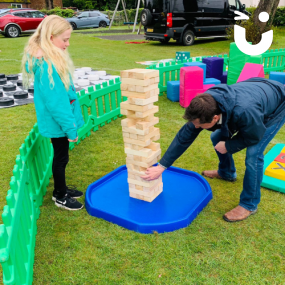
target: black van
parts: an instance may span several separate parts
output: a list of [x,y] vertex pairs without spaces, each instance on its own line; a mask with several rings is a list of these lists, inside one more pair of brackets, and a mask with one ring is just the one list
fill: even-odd
[[220,37],[225,37],[227,28],[235,24],[234,17],[238,16],[234,13],[235,9],[248,15],[244,4],[242,5],[239,0],[145,0],[145,6],[141,16],[141,22],[144,27],[146,40],[159,41],[166,44],[172,38],[178,42],[186,46],[189,46],[193,44],[196,38]]

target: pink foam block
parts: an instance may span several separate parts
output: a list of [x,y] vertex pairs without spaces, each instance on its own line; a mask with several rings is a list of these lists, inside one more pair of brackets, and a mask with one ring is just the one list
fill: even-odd
[[187,67],[182,67],[180,70],[180,86],[182,86],[187,89],[202,89],[203,87],[203,69],[197,66],[191,66]]
[[264,78],[264,72],[263,65],[259,64],[249,63],[245,63],[244,67],[237,81],[238,82],[244,81],[253,77],[260,77]]
[[[193,98],[200,94],[204,92],[204,89],[183,89],[184,94],[181,97],[181,93],[180,94],[180,99],[179,101],[181,106],[185,108],[188,107]],[[180,86],[180,93],[181,92],[181,88]]]
[[214,84],[204,84],[203,87],[203,92],[207,91],[208,89],[216,85]]

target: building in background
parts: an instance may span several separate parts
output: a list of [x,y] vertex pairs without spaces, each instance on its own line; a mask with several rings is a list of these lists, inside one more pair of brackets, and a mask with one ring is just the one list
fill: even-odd
[[[240,0],[242,4],[245,4],[247,8],[248,7],[257,7],[258,3],[259,5],[260,0]],[[285,0],[280,0],[279,6],[285,6]]]
[[14,0],[16,1],[8,0],[0,0],[0,9],[11,7],[16,8],[29,8],[36,9],[38,10],[47,8],[48,9],[52,9],[56,7],[61,7],[62,9],[63,5],[62,0]]

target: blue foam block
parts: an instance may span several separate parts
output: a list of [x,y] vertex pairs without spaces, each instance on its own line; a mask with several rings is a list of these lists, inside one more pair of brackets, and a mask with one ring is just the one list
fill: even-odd
[[179,95],[180,81],[168,81],[167,84],[167,98],[172,101],[175,102],[179,102]]
[[221,77],[223,73],[224,58],[214,57],[210,57],[208,58],[203,58],[202,61],[207,66],[206,77],[209,78],[215,78],[220,80]]
[[203,69],[203,81],[205,81],[206,77],[206,64],[199,62],[190,62],[188,63],[184,63],[184,67],[193,66],[197,66]]
[[270,72],[269,77],[269,79],[277,81],[283,84],[285,84],[285,72]]
[[161,233],[174,231],[188,226],[197,216],[212,198],[212,192],[209,184],[202,176],[197,173],[179,168],[170,167],[162,173],[163,187],[163,192],[157,197],[151,203],[129,197],[128,183],[127,180],[128,175],[126,166],[122,166],[88,186],[85,197],[85,204],[87,212],[91,215],[108,221],[137,232],[146,234],[156,232]]
[[221,81],[217,79],[213,78],[206,78],[204,82],[204,84],[215,84],[216,85],[221,84]]

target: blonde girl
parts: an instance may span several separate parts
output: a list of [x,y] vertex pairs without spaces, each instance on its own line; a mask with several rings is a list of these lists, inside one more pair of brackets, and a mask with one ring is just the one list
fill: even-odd
[[65,178],[65,169],[69,159],[68,153],[69,147],[69,142],[76,142],[78,138],[77,130],[84,124],[80,106],[78,100],[72,80],[72,75],[74,70],[74,66],[67,50],[72,30],[71,25],[64,19],[56,15],[52,15],[45,18],[38,27],[35,33],[31,36],[25,49],[22,61],[23,82],[26,87],[34,81],[34,100],[39,130],[42,135],[51,139],[54,151],[54,155],[52,168],[54,181],[54,189],[52,198],[56,206],[69,210],[78,210],[83,208],[83,205],[75,199],[80,197],[84,194],[75,188],[67,188]]

